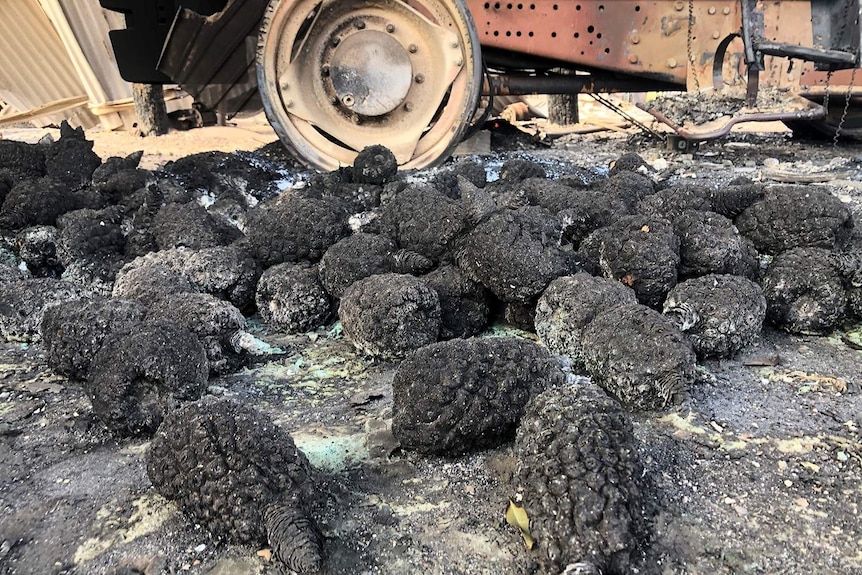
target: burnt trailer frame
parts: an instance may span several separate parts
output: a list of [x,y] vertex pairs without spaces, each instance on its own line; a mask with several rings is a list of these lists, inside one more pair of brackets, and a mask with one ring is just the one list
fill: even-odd
[[[833,106],[862,97],[862,88],[854,85],[860,42],[860,0],[787,0],[768,2],[736,0],[438,0],[467,13],[471,38],[478,39],[485,95],[721,90],[742,85],[752,108],[760,87],[776,88],[811,102],[812,106],[797,105],[763,115],[755,109],[731,119],[721,128],[698,132],[668,123],[681,134],[694,140],[718,137],[737,122],[762,119],[811,120],[826,117],[830,111],[821,106],[831,93]],[[122,76],[129,81],[149,83],[177,82],[202,103],[228,115],[265,108],[288,108],[295,103],[309,115],[331,111],[287,96],[275,80],[265,87],[261,101],[261,23],[302,0],[100,0],[103,7],[125,14],[127,29],[110,32]],[[402,6],[427,14],[427,0],[367,0],[350,3],[322,0],[313,7],[309,22],[328,10],[343,9],[343,20],[364,27],[361,10],[393,10]],[[363,125],[363,135],[348,134],[345,145],[337,133],[326,136],[348,149],[367,136],[368,119],[381,122],[384,116],[404,112],[394,107],[362,116],[326,80],[316,98],[333,96],[334,112]],[[266,109],[281,139],[298,137],[277,128],[294,111]],[[321,56],[312,75],[297,76],[302,82],[328,75],[330,61]],[[450,98],[453,86],[440,84],[438,92],[447,90]],[[343,129],[332,119],[330,132]],[[453,132],[464,133],[460,126],[453,125]],[[278,40],[299,43],[302,38]],[[456,69],[464,58],[453,60]],[[332,35],[332,46],[340,40]]]

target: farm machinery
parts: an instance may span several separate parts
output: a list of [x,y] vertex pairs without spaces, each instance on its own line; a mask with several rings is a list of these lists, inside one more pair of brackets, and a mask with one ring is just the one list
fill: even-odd
[[793,128],[831,135],[862,135],[862,87],[855,86],[860,50],[860,0],[361,0],[100,0],[103,7],[125,14],[126,28],[110,32],[121,75],[130,82],[178,84],[208,107],[229,115],[263,110],[286,148],[304,164],[327,171],[352,162],[357,152],[370,144],[387,145],[403,168],[424,167],[445,160],[497,95],[639,92],[681,93],[692,102],[713,99],[722,110],[715,119],[693,122],[656,104],[644,107],[684,143],[718,138],[743,121],[781,120]]

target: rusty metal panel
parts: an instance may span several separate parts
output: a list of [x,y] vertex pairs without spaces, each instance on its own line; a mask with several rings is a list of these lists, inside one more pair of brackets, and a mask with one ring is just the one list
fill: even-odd
[[[780,2],[764,2],[757,6],[763,10],[764,18],[764,38],[769,40],[804,46],[812,46],[814,42],[812,27],[811,3],[807,0],[784,0]],[[761,75],[761,85],[794,88],[798,87],[801,73],[806,68],[813,70],[814,64],[780,57],[765,57],[765,70]]]
[[[572,63],[586,69],[594,68],[629,73],[678,84],[685,84],[687,69],[687,47],[689,20],[688,2],[675,1],[611,0],[470,0],[469,3],[483,46],[513,50]],[[739,21],[735,2],[730,0],[706,2],[698,0],[693,4],[694,42],[708,40],[717,45],[721,38],[737,30]]]
[[[57,33],[37,2],[14,0],[0,0],[0,65],[0,97],[20,112],[47,106],[69,98],[86,96],[86,92]],[[76,123],[88,127],[98,124],[96,118],[84,107],[79,106],[73,115],[67,112],[50,115],[42,121],[49,123],[57,123],[71,115]]]
[[[694,75],[704,78],[703,85],[707,87],[712,75],[712,64],[716,48],[722,39],[740,29],[739,3],[733,0],[694,0],[689,14],[689,2],[678,0],[514,0],[468,0],[483,46],[512,50],[571,63],[585,70],[598,69],[625,73],[683,85]],[[691,18],[691,51],[689,51],[689,24]],[[694,61],[690,66],[689,54]]]

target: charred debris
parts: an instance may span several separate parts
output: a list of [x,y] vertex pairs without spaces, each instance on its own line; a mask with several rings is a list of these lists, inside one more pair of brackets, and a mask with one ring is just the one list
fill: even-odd
[[[673,409],[697,386],[698,360],[736,355],[757,339],[765,322],[794,333],[822,333],[862,317],[862,253],[850,243],[854,223],[849,208],[818,186],[768,186],[744,180],[715,187],[665,184],[637,155],[627,154],[605,175],[572,165],[565,175],[552,175],[536,160],[508,159],[492,182],[480,160],[462,160],[428,173],[399,174],[390,151],[377,145],[362,152],[353,166],[301,179],[264,153],[198,153],[153,171],[139,168],[140,153],[101,161],[82,131],[63,126],[59,140],[36,145],[0,140],[0,334],[6,341],[41,342],[52,370],[87,390],[95,414],[116,438],[154,437],[145,459],[152,485],[218,538],[242,544],[268,545],[291,570],[314,573],[325,561],[326,543],[314,521],[316,472],[287,432],[250,406],[206,395],[209,377],[234,372],[271,349],[247,331],[250,317],[286,333],[304,333],[339,322],[345,336],[371,361],[396,362],[392,430],[404,450],[452,456],[513,441],[520,468],[514,479],[537,541],[536,560],[550,573],[578,564],[584,573],[628,574],[650,541],[649,513],[641,502],[651,486],[642,479],[629,412]],[[510,320],[534,337],[484,337],[488,326]]]

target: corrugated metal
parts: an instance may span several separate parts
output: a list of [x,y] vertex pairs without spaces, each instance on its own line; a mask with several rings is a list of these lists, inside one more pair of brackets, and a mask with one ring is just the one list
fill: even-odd
[[[125,27],[125,20],[121,14],[105,10],[100,7],[98,0],[59,0],[59,4],[72,31],[79,47],[90,68],[98,80],[101,89],[107,97],[106,102],[114,101],[132,97],[131,85],[121,78],[109,39],[108,33],[111,29]],[[40,0],[44,7],[46,0]]]
[[[131,90],[119,76],[113,57],[113,53],[108,44],[108,27],[107,16],[96,0],[77,0],[73,2],[62,0],[37,0],[48,17],[59,36],[89,98],[89,109],[99,117],[103,126],[109,129],[121,128],[127,120],[123,117],[132,109],[128,106],[116,106],[118,100],[126,100],[131,97]],[[111,90],[117,97],[109,96]]]
[[[74,125],[93,126],[100,122],[106,129],[130,128],[136,123],[131,84],[121,79],[108,34],[111,29],[124,28],[125,20],[121,14],[102,9],[98,0],[0,0],[0,93],[16,110],[14,119],[8,113],[0,118],[0,123],[27,120],[37,125],[58,124],[66,118]],[[179,93],[173,86],[164,86],[168,110],[191,108],[192,100],[188,95]],[[85,104],[70,107],[68,102],[85,98]]]
[[[86,96],[86,90],[81,82],[60,38],[40,6],[35,0],[0,0],[0,91],[0,97],[20,111],[25,111],[44,106],[56,101],[78,96]],[[87,128],[97,124],[96,118],[85,109],[80,109],[76,119]],[[70,114],[64,113],[46,118],[51,122],[58,122]]]

